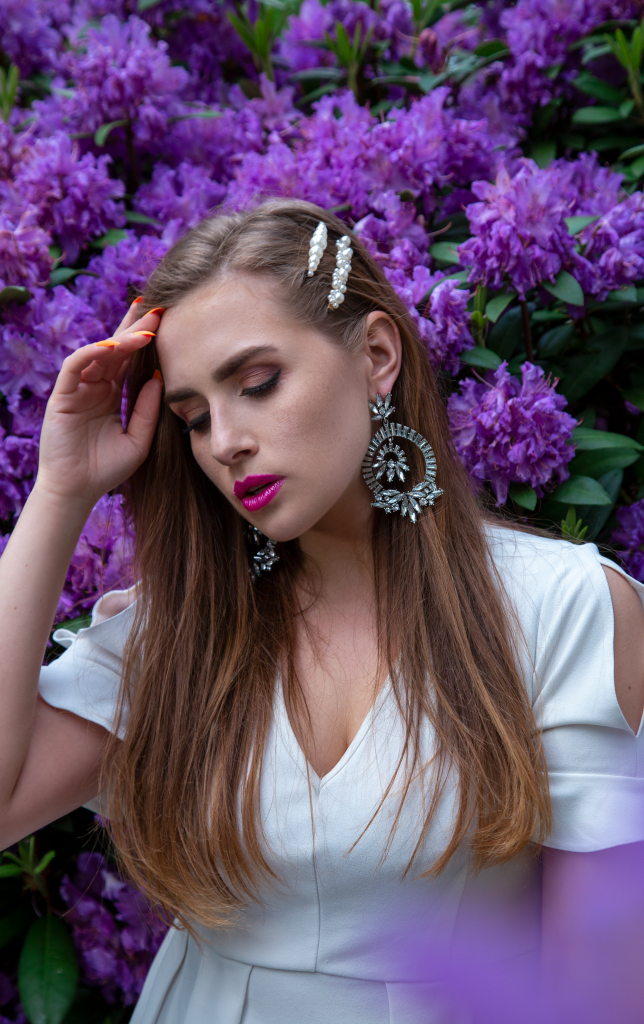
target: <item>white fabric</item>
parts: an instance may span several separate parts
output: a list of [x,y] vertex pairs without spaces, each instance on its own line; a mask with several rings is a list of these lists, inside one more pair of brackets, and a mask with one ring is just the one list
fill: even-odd
[[[442,1024],[455,1019],[445,1007],[440,987],[449,956],[484,919],[489,963],[511,961],[532,970],[539,942],[539,864],[527,856],[472,876],[464,847],[437,879],[419,878],[443,850],[453,814],[453,786],[447,788],[412,873],[402,877],[418,833],[425,798],[422,776],[414,781],[386,858],[382,857],[398,802],[394,792],[353,850],[397,764],[402,742],[402,727],[390,686],[386,684],[341,762],[320,780],[308,769],[289,722],[279,687],[262,780],[261,809],[269,860],[283,884],[264,893],[262,904],[250,908],[237,928],[204,933],[203,951],[183,933],[171,929],[154,963],[133,1018],[133,1024],[323,1024]],[[543,738],[550,776],[554,824],[547,846],[585,852],[644,839],[644,761],[641,738],[628,727],[616,700],[613,677],[613,611],[602,562],[615,569],[595,548],[498,529],[490,530],[491,553],[523,631],[522,670]],[[75,635],[57,631],[69,650],[42,672],[41,693],[45,701],[110,727],[118,685],[120,656],[134,616],[132,604],[101,623],[105,605],[98,602],[93,625]],[[432,735],[428,725],[422,738],[424,759],[431,757]],[[644,587],[624,574],[643,599]],[[124,604],[132,595],[109,599]]]

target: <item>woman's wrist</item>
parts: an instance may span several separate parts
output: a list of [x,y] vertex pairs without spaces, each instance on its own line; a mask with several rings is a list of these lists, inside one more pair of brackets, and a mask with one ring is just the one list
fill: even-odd
[[66,494],[49,483],[37,477],[25,507],[30,506],[36,506],[42,514],[53,517],[56,521],[61,520],[72,529],[78,528],[79,534],[98,499],[91,498],[81,495]]

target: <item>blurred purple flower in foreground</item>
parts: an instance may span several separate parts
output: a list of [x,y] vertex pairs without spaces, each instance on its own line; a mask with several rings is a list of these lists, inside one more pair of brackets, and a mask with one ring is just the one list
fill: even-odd
[[111,1004],[119,1000],[125,1005],[134,1005],[141,990],[148,970],[169,926],[145,901],[142,895],[110,869],[104,857],[98,853],[81,853],[78,859],[78,870],[72,882],[66,875],[61,885],[60,894],[70,909],[65,919],[70,925],[86,983],[100,987],[104,998]]
[[613,532],[610,541],[617,553],[623,560],[629,574],[644,584],[644,499],[629,506],[623,506],[616,511],[616,518],[619,525]]
[[569,443],[576,421],[574,417],[564,412],[567,400],[555,391],[555,384],[545,377],[543,369],[528,362],[522,365],[522,382],[508,372],[504,361],[495,372],[487,374],[487,384],[468,379],[461,382],[461,394],[453,393],[448,402],[449,421],[458,453],[471,476],[480,481],[490,480],[499,505],[506,502],[510,482],[529,484],[541,497],[547,484],[555,481],[562,482],[570,476],[566,465],[574,457],[575,447]]

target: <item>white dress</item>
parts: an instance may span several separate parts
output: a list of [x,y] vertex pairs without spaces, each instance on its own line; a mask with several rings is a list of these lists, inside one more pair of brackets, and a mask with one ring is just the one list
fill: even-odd
[[[279,686],[262,779],[261,810],[270,861],[283,884],[265,893],[261,904],[250,907],[237,928],[205,932],[202,949],[182,931],[171,929],[155,959],[132,1020],[133,1024],[439,1024],[464,1018],[448,1009],[444,984],[453,950],[463,950],[477,932],[485,938],[475,955],[516,973],[533,971],[539,944],[539,862],[527,855],[474,876],[468,869],[468,850],[463,846],[439,878],[420,878],[444,847],[452,816],[454,787],[448,787],[413,871],[401,877],[418,834],[424,796],[422,776],[412,787],[388,853],[382,857],[398,801],[394,793],[354,848],[393,773],[402,740],[401,724],[390,687],[386,684],[340,763],[321,779],[308,767],[290,726]],[[616,568],[591,545],[576,545],[494,528],[490,533],[491,551],[527,639],[521,668],[544,739],[555,823],[547,846],[573,851],[591,851],[644,840],[644,745],[627,724],[616,700],[613,676],[613,610],[602,563]],[[76,635],[60,629],[56,637],[69,647],[58,660],[42,670],[40,691],[46,702],[111,728],[123,648],[132,622],[132,605],[101,622],[113,595],[96,603],[93,624]],[[426,725],[424,754],[431,754],[432,734]],[[624,574],[644,601],[644,587]]]

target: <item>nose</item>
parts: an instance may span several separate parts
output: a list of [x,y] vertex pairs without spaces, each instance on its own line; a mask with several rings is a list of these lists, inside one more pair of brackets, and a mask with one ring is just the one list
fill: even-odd
[[231,466],[255,454],[258,449],[257,441],[251,436],[242,421],[238,421],[231,412],[217,409],[211,407],[210,449],[212,457],[222,465]]

